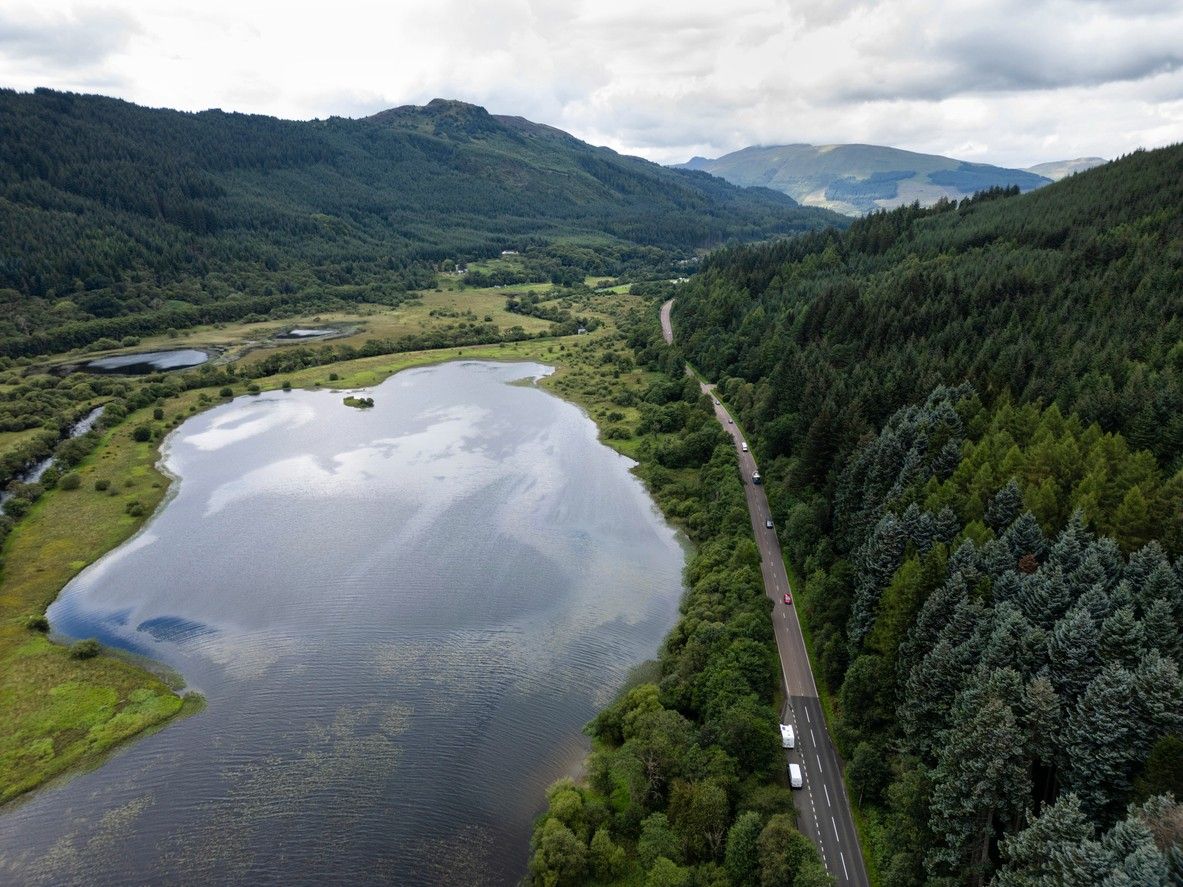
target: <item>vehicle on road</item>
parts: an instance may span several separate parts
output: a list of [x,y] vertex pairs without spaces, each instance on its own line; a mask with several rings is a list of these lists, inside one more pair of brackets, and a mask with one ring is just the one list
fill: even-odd
[[792,597],[791,592],[786,592],[783,597],[783,601],[785,605],[792,605]]
[[741,443],[741,448],[743,452],[748,452],[748,445],[745,441]]
[[729,416],[727,420],[728,424],[734,424],[733,419],[730,417]]
[[772,520],[770,519],[766,519],[765,523],[765,527],[768,529],[772,529],[774,525]]
[[720,400],[716,398],[714,401],[715,405],[721,405],[721,401]]
[[791,788],[798,789],[803,787],[803,777],[801,769],[799,765],[791,762],[788,766],[788,770]]
[[752,473],[752,480],[753,484],[758,485],[762,484],[762,478],[758,471]]
[[791,749],[795,747],[795,737],[792,725],[784,724],[780,725],[782,748],[787,749]]

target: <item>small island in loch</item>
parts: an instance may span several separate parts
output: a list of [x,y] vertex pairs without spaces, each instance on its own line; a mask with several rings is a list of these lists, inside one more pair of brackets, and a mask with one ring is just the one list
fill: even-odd
[[343,401],[345,405],[361,409],[374,407],[374,401],[372,397],[368,397],[346,396]]

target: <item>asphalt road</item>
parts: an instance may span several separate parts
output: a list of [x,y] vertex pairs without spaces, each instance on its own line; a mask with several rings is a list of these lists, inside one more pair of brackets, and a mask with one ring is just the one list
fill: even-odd
[[[765,526],[772,517],[763,486],[751,482],[758,467],[752,454],[743,450],[744,437],[730,415],[714,395],[713,386],[702,382],[702,389],[712,398],[716,417],[733,440],[745,484],[745,491],[755,539],[761,556],[761,568],[765,590],[775,604],[772,617],[787,702],[781,723],[793,724],[797,748],[786,751],[786,765],[793,761],[802,767],[804,786],[794,794],[799,829],[817,845],[827,868],[838,884],[868,887],[869,883],[864,867],[843,778],[840,761],[826,725],[795,607],[783,603],[784,595],[791,591],[775,528]],[[671,300],[661,306],[661,324],[665,341],[672,344],[673,334],[670,318]]]

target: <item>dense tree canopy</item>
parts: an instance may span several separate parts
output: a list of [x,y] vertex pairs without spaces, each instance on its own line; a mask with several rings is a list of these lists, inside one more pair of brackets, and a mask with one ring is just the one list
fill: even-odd
[[837,741],[850,759],[849,781],[863,805],[863,837],[886,885],[1121,883],[1166,884],[1178,861],[1177,767],[1165,762],[1183,739],[1183,326],[1183,147],[1138,154],[1025,196],[996,192],[926,210],[913,207],[867,217],[847,230],[721,252],[679,294],[673,322],[693,362],[714,377],[754,439],[789,554],[807,573],[803,604],[823,680],[837,696]]
[[[172,327],[268,312],[276,303],[350,293],[379,298],[431,283],[430,266],[445,259],[455,264],[512,249],[528,257],[533,279],[581,280],[584,273],[615,273],[642,264],[689,256],[698,248],[845,223],[833,213],[800,207],[779,192],[738,188],[704,173],[672,170],[581,142],[557,130],[450,100],[392,110],[368,118],[292,121],[213,110],[195,114],[144,108],[114,99],[38,90],[30,95],[0,89],[0,305],[0,354],[44,353],[110,335],[144,334],[163,311]],[[28,340],[20,336],[69,326],[71,336]]]

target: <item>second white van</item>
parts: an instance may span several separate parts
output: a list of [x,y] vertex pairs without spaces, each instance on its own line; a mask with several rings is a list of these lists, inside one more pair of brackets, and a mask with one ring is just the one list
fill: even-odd
[[788,768],[789,776],[791,788],[795,789],[799,789],[803,787],[803,777],[801,769],[799,765],[795,763],[789,763]]

